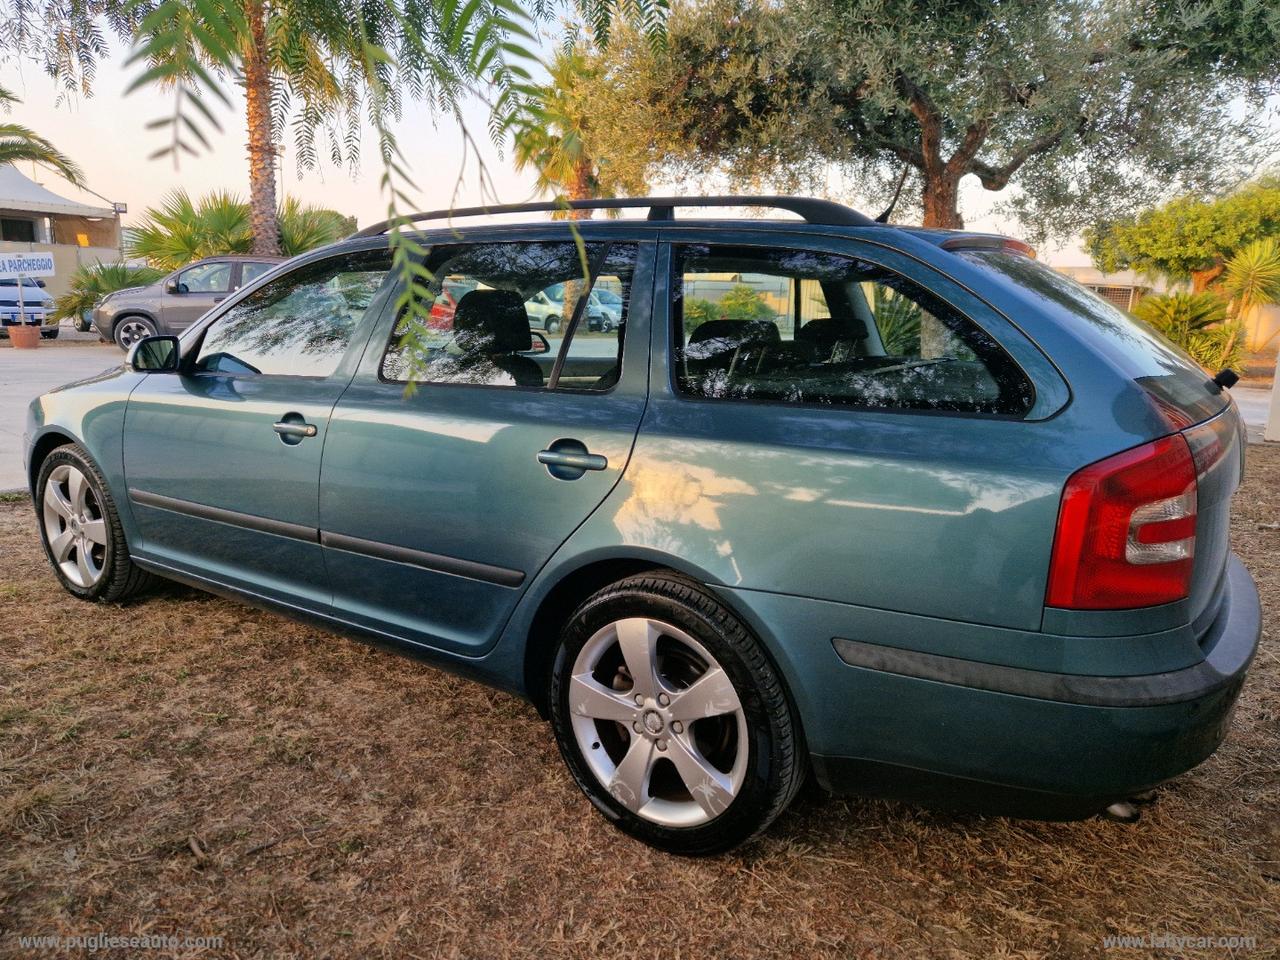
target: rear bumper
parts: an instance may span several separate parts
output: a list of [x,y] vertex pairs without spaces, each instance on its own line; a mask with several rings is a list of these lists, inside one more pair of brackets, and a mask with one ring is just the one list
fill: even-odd
[[1080,676],[989,664],[839,639],[832,643],[847,669],[856,673],[864,696],[872,689],[882,696],[881,731],[895,738],[860,757],[815,755],[812,760],[819,783],[833,791],[891,795],[945,805],[1014,815],[1066,819],[1090,815],[1106,805],[1175,777],[1208,758],[1222,741],[1260,636],[1261,612],[1255,583],[1238,559],[1230,557],[1220,612],[1201,642],[1205,660],[1180,670],[1136,676]]

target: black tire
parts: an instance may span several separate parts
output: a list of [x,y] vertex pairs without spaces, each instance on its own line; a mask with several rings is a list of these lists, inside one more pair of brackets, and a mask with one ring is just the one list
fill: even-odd
[[145,337],[155,336],[158,332],[155,324],[147,318],[139,315],[130,315],[120,318],[115,324],[112,331],[114,342],[123,350],[128,351],[134,342]]
[[[598,591],[577,608],[563,631],[553,664],[549,699],[552,724],[561,753],[574,779],[596,808],[622,831],[656,848],[681,855],[709,855],[726,851],[760,834],[786,809],[804,781],[808,768],[801,729],[778,671],[742,622],[700,584],[673,571],[657,571],[627,578]],[[746,720],[748,757],[745,776],[739,791],[725,810],[701,825],[676,827],[658,824],[631,811],[611,795],[585,760],[573,728],[569,704],[569,679],[577,656],[596,633],[617,620],[642,616],[674,625],[701,644],[722,667],[734,686]]]
[[[154,582],[153,576],[135,565],[131,559],[118,512],[101,472],[86,451],[77,444],[67,444],[54,449],[41,464],[36,489],[35,509],[43,547],[53,569],[64,589],[79,599],[102,602],[118,602],[142,592]],[[64,463],[79,470],[86,478],[98,511],[105,522],[106,542],[102,548],[101,575],[96,582],[86,588],[71,581],[56,562],[49,541],[44,518],[44,499],[51,474]]]
[[55,327],[40,330],[42,339],[56,339],[59,335],[59,328]]
[[560,328],[560,323],[558,319],[551,318],[546,321],[545,325],[545,329],[548,334],[556,334]]

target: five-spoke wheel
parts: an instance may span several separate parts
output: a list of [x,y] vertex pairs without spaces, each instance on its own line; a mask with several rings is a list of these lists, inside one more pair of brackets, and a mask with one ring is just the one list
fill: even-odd
[[762,831],[786,806],[805,774],[798,726],[779,677],[764,651],[737,617],[698,583],[664,570],[622,580],[596,593],[579,607],[564,630],[553,671],[551,694],[552,720],[561,750],[574,777],[594,804],[623,830],[655,846],[674,852],[700,854],[722,851]]
[[41,502],[44,530],[52,559],[66,578],[81,588],[90,589],[101,579],[108,540],[105,520],[95,492],[84,473],[74,465],[61,462],[50,472],[45,483]]
[[119,516],[101,472],[85,450],[77,444],[69,443],[52,450],[41,464],[37,481],[35,502],[42,542],[54,570],[65,589],[81,599],[113,601],[120,600],[144,588],[150,582],[150,576],[134,564],[129,554]]
[[679,628],[657,620],[639,617],[615,621],[598,630],[576,656],[567,696],[577,743],[594,775],[617,801],[642,818],[668,826],[691,826],[706,822],[727,810],[743,783],[748,755],[746,722],[740,700],[727,674],[701,643]]

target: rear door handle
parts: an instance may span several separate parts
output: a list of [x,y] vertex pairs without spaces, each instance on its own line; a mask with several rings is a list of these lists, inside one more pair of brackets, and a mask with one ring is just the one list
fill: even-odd
[[225,295],[213,298],[213,303],[219,303],[226,299]]
[[287,442],[300,442],[301,439],[317,436],[317,427],[313,424],[304,422],[300,420],[283,420],[273,423],[273,430]]
[[538,452],[537,457],[538,462],[550,466],[559,466],[581,471],[592,470],[598,471],[607,469],[608,463],[606,456],[587,453],[581,453],[546,449]]

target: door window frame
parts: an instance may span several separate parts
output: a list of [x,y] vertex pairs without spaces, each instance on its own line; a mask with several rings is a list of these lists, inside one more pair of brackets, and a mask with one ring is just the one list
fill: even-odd
[[[483,390],[507,394],[597,397],[609,396],[625,386],[628,393],[648,390],[651,327],[653,327],[659,241],[657,230],[575,221],[584,244],[630,245],[636,248],[624,341],[620,353],[619,376],[613,385],[600,391],[566,387],[530,386],[413,380],[415,393],[439,390]],[[417,262],[425,265],[439,248],[508,243],[575,243],[568,225],[554,221],[544,224],[461,226],[447,232],[430,230],[417,238],[425,250]],[[356,375],[360,379],[403,390],[408,381],[386,379],[382,374],[382,364],[399,321],[398,310],[386,309],[373,332]],[[581,323],[587,322],[586,297],[582,300]]]
[[[655,303],[662,304],[653,316],[650,390],[668,397],[695,404],[750,405],[786,408],[799,414],[846,416],[874,415],[939,417],[988,420],[1039,421],[1057,414],[1070,400],[1070,390],[1055,365],[1010,318],[963,283],[927,261],[905,251],[863,238],[817,232],[745,230],[738,227],[720,228],[705,225],[665,228],[661,233],[655,277]],[[1029,384],[1031,399],[1022,415],[852,404],[832,406],[766,399],[700,397],[682,392],[678,387],[674,297],[678,288],[676,247],[692,245],[719,247],[758,247],[765,251],[784,249],[826,254],[863,261],[896,274],[929,292],[992,339]]]
[[[398,296],[401,286],[400,275],[393,264],[388,270],[381,286],[353,332],[342,357],[332,373],[326,376],[290,374],[239,373],[227,371],[198,371],[195,367],[206,333],[227,313],[259,288],[248,290],[241,284],[200,321],[191,325],[179,335],[181,357],[178,375],[202,378],[263,379],[320,382],[340,377],[350,380],[367,348],[370,337],[379,326],[382,318]],[[290,261],[290,268],[274,279],[282,279],[319,262],[369,251],[387,250],[387,238],[383,236],[338,250],[326,249]],[[238,276],[240,264],[237,260],[235,270]]]

